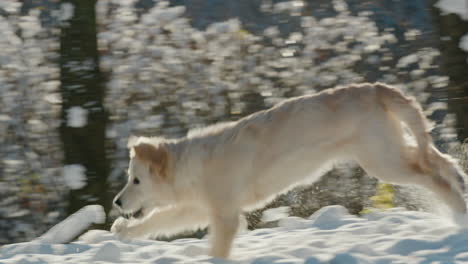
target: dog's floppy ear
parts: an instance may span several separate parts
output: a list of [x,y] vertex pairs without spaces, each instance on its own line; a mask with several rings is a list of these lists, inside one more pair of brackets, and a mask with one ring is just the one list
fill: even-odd
[[169,176],[167,174],[168,162],[168,158],[169,160],[167,149],[161,145],[157,147],[147,143],[141,143],[133,147],[135,153],[135,157],[143,161],[148,162],[150,166],[150,170],[156,170],[157,175],[165,179]]

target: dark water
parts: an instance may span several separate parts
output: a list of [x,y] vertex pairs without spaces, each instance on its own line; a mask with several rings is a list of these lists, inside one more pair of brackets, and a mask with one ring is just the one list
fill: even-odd
[[[82,189],[69,191],[66,197],[66,207],[62,218],[88,204],[102,204],[108,213],[111,208],[111,199],[115,195],[116,187],[109,189],[108,176],[116,161],[112,159],[114,147],[106,138],[106,130],[111,122],[104,106],[108,76],[99,69],[100,55],[97,46],[97,26],[94,0],[68,0],[61,3],[71,2],[75,7],[75,15],[66,24],[61,24],[59,57],[62,104],[62,122],[59,130],[64,164],[82,164],[86,169],[88,184]],[[468,136],[468,65],[466,59],[468,55],[458,47],[459,38],[468,31],[468,23],[453,15],[441,15],[440,11],[433,7],[434,2],[421,0],[403,1],[367,1],[349,0],[348,4],[351,12],[371,11],[379,29],[393,28],[398,41],[392,48],[391,53],[398,54],[397,58],[418,50],[418,46],[405,40],[404,33],[408,28],[421,30],[420,43],[421,47],[435,47],[441,51],[438,73],[451,77],[447,88],[431,91],[434,99],[447,101],[450,112],[456,114],[457,123],[458,141],[463,142]],[[260,32],[270,25],[277,23],[282,34],[288,34],[297,30],[299,20],[294,18],[285,18],[280,15],[264,14],[260,9],[262,1],[239,0],[235,1],[213,0],[208,1],[196,0],[187,1],[181,0],[173,0],[170,5],[185,5],[187,9],[186,13],[194,27],[203,28],[216,21],[223,21],[232,17],[238,17],[247,31],[255,33]],[[329,0],[309,0],[300,15],[313,15],[320,18],[334,15]],[[80,106],[89,111],[87,126],[77,128],[69,127],[66,123],[66,110],[73,106]],[[25,1],[24,13],[31,8],[45,6],[43,21],[53,26],[58,25],[47,15],[48,11],[60,7],[54,1]],[[265,108],[257,93],[247,94],[243,98],[249,106],[242,115]],[[375,81],[380,77],[378,72],[371,68],[364,68],[359,69],[368,81]],[[136,4],[143,12],[154,4],[150,1],[141,0]],[[325,192],[316,191],[321,196],[333,203],[333,198]],[[238,117],[227,112],[224,120],[234,119]],[[22,241],[25,237],[17,237],[5,242]],[[434,113],[435,120],[440,113]],[[351,201],[354,205],[360,202]],[[318,203],[317,207],[325,205]]]

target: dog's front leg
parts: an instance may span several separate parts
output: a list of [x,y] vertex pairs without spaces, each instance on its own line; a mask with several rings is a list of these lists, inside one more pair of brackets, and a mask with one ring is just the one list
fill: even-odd
[[134,222],[119,218],[114,223],[110,231],[113,232],[124,238],[132,238],[145,237],[153,235],[170,235],[182,230],[186,230],[189,228],[197,228],[207,226],[208,222],[208,214],[206,214],[204,210],[198,208],[182,206],[176,206],[157,211],[139,221]]
[[215,257],[223,258],[227,258],[229,255],[233,240],[238,229],[239,225],[239,219],[240,215],[236,212],[217,212],[212,215],[211,224],[211,240],[212,246],[210,254]]

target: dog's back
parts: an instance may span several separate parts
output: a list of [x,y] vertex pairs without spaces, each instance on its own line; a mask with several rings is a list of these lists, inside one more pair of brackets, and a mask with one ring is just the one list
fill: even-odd
[[[457,197],[462,190],[461,170],[449,173],[432,168],[436,164],[440,167],[454,168],[455,164],[433,147],[429,132],[429,125],[416,101],[404,95],[396,89],[382,84],[363,84],[326,90],[318,94],[293,98],[285,101],[269,109],[246,117],[217,132],[230,135],[221,137],[225,142],[216,142],[217,151],[209,159],[213,167],[207,166],[205,175],[219,175],[208,179],[211,183],[219,181],[221,187],[226,180],[232,192],[238,193],[238,202],[248,208],[259,207],[278,194],[306,181],[314,182],[321,174],[319,169],[338,159],[354,159],[361,163],[370,174],[382,179],[399,183],[424,183],[428,188],[455,190]],[[404,131],[402,123],[409,127],[419,146],[411,147],[404,140]],[[383,171],[394,166],[401,167],[400,172],[404,177]],[[452,198],[458,202],[451,204],[461,210],[464,204],[460,198]],[[369,160],[381,159],[380,166],[367,166]],[[432,176],[422,176],[408,177],[408,174],[422,175],[426,173]],[[374,167],[384,175],[379,175]],[[218,177],[221,172],[226,177]],[[426,182],[434,182],[439,183],[434,185]],[[373,153],[371,158],[368,153]]]

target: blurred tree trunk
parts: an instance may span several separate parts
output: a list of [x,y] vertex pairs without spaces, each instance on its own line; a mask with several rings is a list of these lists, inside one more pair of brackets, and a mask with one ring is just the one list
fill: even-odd
[[467,62],[468,58],[468,53],[464,51],[459,47],[459,43],[462,36],[467,33],[468,25],[468,21],[464,21],[458,16],[453,14],[447,15],[443,15],[439,9],[433,8],[434,19],[435,23],[435,29],[439,31],[440,36],[443,38],[440,42],[440,50],[442,54],[442,66],[446,73],[450,77],[449,94],[449,111],[456,114],[458,133],[458,139],[462,142],[468,138],[468,66]]
[[[105,134],[107,114],[103,106],[104,93],[105,91],[103,74],[99,71],[99,56],[97,46],[95,7],[96,0],[65,0],[61,3],[71,3],[74,7],[74,16],[61,26],[60,49],[61,91],[63,100],[62,115],[62,122],[60,131],[65,155],[64,159],[66,164],[80,164],[86,168],[87,184],[82,189],[70,191],[68,213],[72,213],[88,204],[99,204],[105,206],[107,212],[110,202],[106,191],[106,180],[109,170],[109,166],[105,150]],[[67,125],[67,113],[69,108],[77,106],[87,110],[87,123],[81,127],[71,127]]]

